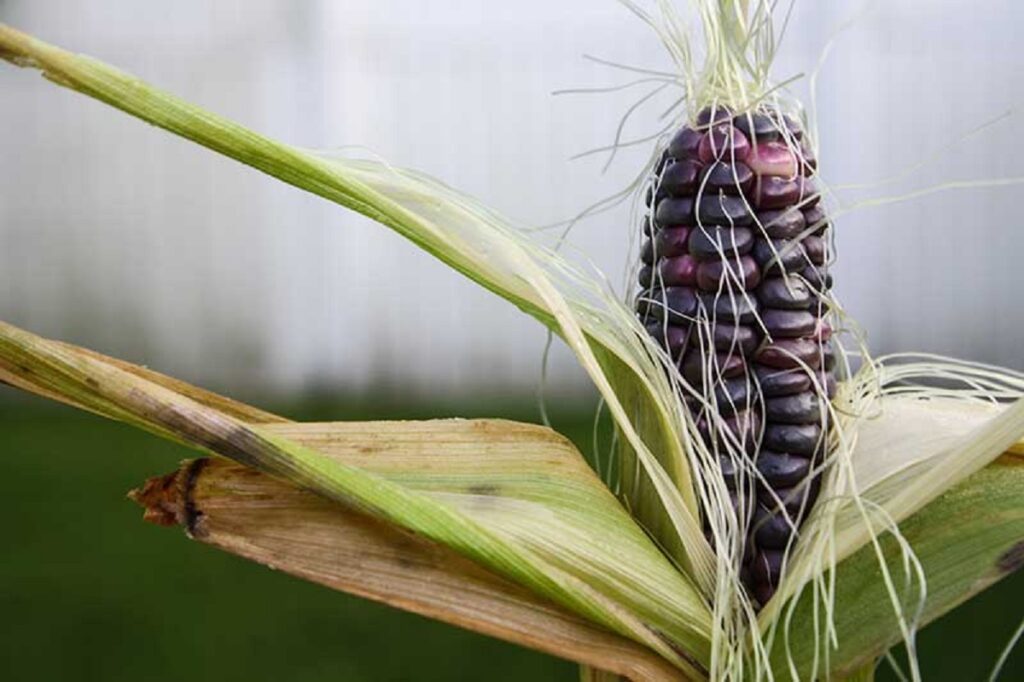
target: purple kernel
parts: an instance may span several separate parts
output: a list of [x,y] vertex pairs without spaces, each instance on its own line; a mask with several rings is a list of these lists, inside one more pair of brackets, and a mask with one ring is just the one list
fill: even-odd
[[711,125],[716,125],[729,122],[733,115],[731,109],[725,105],[716,103],[702,109],[698,114],[696,118],[696,122],[697,126],[706,128]]
[[730,125],[714,125],[701,141],[698,148],[698,157],[702,162],[707,163],[716,160],[721,160],[729,162],[742,161],[746,160],[750,153],[750,144],[747,138],[742,132]]
[[756,214],[759,226],[768,237],[779,239],[793,239],[802,233],[807,227],[804,214],[796,208],[787,208],[789,209],[760,211]]
[[820,423],[824,417],[821,404],[817,393],[813,391],[806,391],[794,395],[771,398],[765,400],[765,416],[767,420],[774,423],[789,424],[807,424]]
[[775,277],[763,280],[757,291],[757,295],[762,305],[768,308],[791,310],[798,310],[810,308],[815,299],[814,295],[807,283],[799,277]]
[[801,184],[794,180],[776,176],[759,176],[756,183],[754,204],[759,209],[779,209],[797,204],[801,197]]
[[724,256],[742,256],[750,251],[754,243],[753,233],[750,229],[741,227],[733,228],[709,226],[695,227],[691,232],[688,244],[689,253],[700,260],[719,260]]
[[797,156],[785,142],[779,141],[760,142],[752,147],[747,162],[753,172],[759,176],[774,176],[784,178],[795,178],[798,174]]
[[816,424],[776,424],[770,423],[765,426],[762,442],[764,448],[795,455],[814,456],[823,445],[822,432],[820,425]]
[[733,120],[733,125],[740,130],[751,140],[759,143],[777,140],[781,134],[777,124],[771,117],[761,113],[753,112],[738,114]]
[[637,310],[641,315],[660,321],[667,321],[671,324],[688,324],[695,316],[699,307],[699,300],[694,290],[688,287],[669,287],[664,289],[655,289],[644,293],[637,299]]
[[704,133],[685,127],[677,132],[672,139],[669,144],[667,152],[670,157],[677,159],[697,158],[699,146],[704,136]]
[[646,325],[646,328],[651,337],[660,345],[668,351],[671,357],[676,358],[680,358],[687,345],[690,333],[688,328],[678,326],[668,325],[661,322],[653,322]]
[[828,259],[827,251],[828,251],[827,243],[822,237],[812,236],[807,236],[802,242],[808,259],[812,264],[820,266],[825,265]]
[[695,286],[698,281],[698,261],[692,256],[685,254],[684,255],[662,259],[659,264],[660,283],[666,286]]
[[792,523],[793,519],[787,519],[785,515],[771,512],[763,506],[758,505],[755,514],[753,525],[754,536],[759,548],[785,549],[796,530]]
[[692,198],[665,198],[659,202],[655,211],[655,219],[659,226],[664,227],[672,225],[687,225],[693,223],[693,215],[694,203]]
[[729,194],[747,193],[754,184],[754,174],[746,164],[739,162],[732,164],[725,161],[718,161],[713,163],[705,169],[701,181],[704,192],[709,192],[716,196],[719,191]]
[[786,453],[781,453],[763,449],[758,455],[756,461],[757,470],[769,485],[775,488],[782,488],[796,485],[806,478],[811,468],[811,462],[809,458],[796,456]]
[[741,292],[732,292],[726,291],[714,294],[702,293],[700,297],[706,315],[717,323],[724,321],[743,324],[750,324],[756,320],[759,307],[756,299],[750,295],[745,295]]
[[745,290],[750,290],[757,286],[760,280],[760,272],[756,262],[749,256],[743,256],[738,259],[733,258],[704,261],[697,266],[696,275],[696,283],[699,288],[706,291],[716,291],[720,288],[738,286]]
[[728,379],[743,376],[746,371],[746,365],[743,357],[739,353],[727,354],[716,354],[713,361],[709,364],[705,355],[696,349],[687,355],[682,364],[682,373],[684,377],[691,385],[698,386],[702,384],[706,378],[716,382],[722,378]]
[[748,203],[743,197],[739,196],[722,194],[715,196],[705,193],[697,202],[696,216],[699,223],[703,225],[746,226],[753,224],[754,218]]
[[668,257],[679,256],[687,253],[687,246],[691,228],[683,226],[675,226],[673,227],[666,227],[659,231],[654,240],[655,248],[657,255],[663,257]]
[[818,368],[822,362],[818,344],[815,340],[807,338],[781,338],[759,348],[755,355],[755,360],[759,364],[779,369],[790,369],[803,367]]
[[695,160],[687,159],[668,165],[660,177],[659,188],[670,195],[677,196],[693,195],[696,191],[703,166]]
[[801,243],[787,240],[769,240],[758,238],[753,245],[753,255],[765,274],[776,274],[781,269],[787,272],[803,268],[807,263],[807,256]]
[[755,368],[755,375],[758,382],[760,393],[767,398],[785,395],[789,395],[809,390],[814,386],[811,376],[802,369],[794,369],[782,370],[760,366]]
[[762,311],[761,316],[762,323],[768,334],[775,338],[789,338],[809,336],[814,332],[817,324],[817,318],[806,310],[791,310],[767,308]]
[[744,355],[748,355],[755,350],[759,340],[758,335],[752,327],[741,325],[716,324],[711,327],[711,335],[714,348],[719,351],[733,353],[738,352]]

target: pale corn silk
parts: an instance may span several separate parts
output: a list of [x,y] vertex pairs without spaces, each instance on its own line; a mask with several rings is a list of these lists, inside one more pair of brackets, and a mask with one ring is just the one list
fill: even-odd
[[[728,433],[714,449],[705,444],[681,395],[710,414],[709,423],[720,425],[723,417],[707,387],[685,383],[675,363],[636,320],[631,301],[623,301],[599,273],[572,263],[559,253],[565,234],[545,245],[535,231],[516,226],[477,202],[429,178],[378,162],[331,157],[334,164],[407,209],[421,236],[463,261],[474,279],[501,284],[503,293],[543,320],[571,347],[598,387],[623,444],[601,468],[611,486],[632,509],[651,502],[642,496],[657,495],[658,508],[683,552],[670,552],[671,539],[652,529],[652,535],[703,590],[713,609],[711,679],[778,679],[769,664],[769,650],[786,639],[798,598],[809,596],[815,602],[815,662],[808,679],[826,677],[837,634],[832,625],[835,589],[831,568],[865,544],[874,548],[908,654],[903,666],[911,679],[920,680],[913,637],[928,588],[925,574],[895,524],[999,455],[1006,441],[1024,435],[1021,403],[1005,407],[1024,396],[1024,374],[936,357],[896,356],[872,359],[860,331],[833,294],[822,291],[834,329],[840,376],[845,379],[822,419],[830,425],[827,457],[814,468],[823,477],[820,498],[788,549],[778,593],[760,612],[742,587],[739,574],[746,532],[732,508],[719,456],[757,483],[764,481]],[[693,0],[687,20],[666,0],[657,0],[649,7],[622,1],[658,34],[675,64],[675,73],[646,71],[657,91],[671,86],[682,93],[672,121],[652,139],[651,162],[626,191],[583,213],[588,216],[617,201],[632,198],[639,223],[645,178],[654,170],[672,132],[710,104],[726,104],[738,113],[765,107],[802,119],[811,150],[817,146],[814,119],[769,72],[776,49],[774,2]],[[881,558],[880,537],[888,532],[898,543],[902,570],[895,575]],[[648,401],[642,405],[656,415],[637,414],[637,385]],[[781,138],[800,159],[805,153],[784,130]],[[700,527],[701,514],[714,540],[709,546]],[[815,180],[828,197],[827,172]],[[714,354],[708,354],[708,374],[716,373]],[[626,370],[606,362],[611,354]],[[744,296],[739,286],[728,295]]]

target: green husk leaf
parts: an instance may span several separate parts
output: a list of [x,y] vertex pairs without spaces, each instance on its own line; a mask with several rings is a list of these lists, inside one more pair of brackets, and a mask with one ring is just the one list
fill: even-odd
[[67,345],[46,340],[0,322],[0,379],[136,426],[205,452],[216,453],[319,493],[325,497],[404,528],[450,548],[583,617],[646,646],[693,677],[700,678],[710,647],[710,611],[694,586],[666,560],[592,472],[572,445],[558,434],[541,427],[469,422],[309,425],[246,422]]
[[[624,491],[650,531],[707,591],[714,582],[711,553],[702,536],[692,474],[684,452],[677,403],[633,313],[619,299],[551,250],[544,248],[488,208],[426,177],[382,163],[327,157],[275,141],[154,88],[136,78],[86,56],[73,54],[0,24],[0,56],[15,64],[41,69],[45,77],[296,186],[361,213],[397,231],[440,260],[544,323],[568,344],[596,384],[627,444],[624,455],[634,463],[639,484]],[[621,397],[638,396],[644,409],[642,420],[634,418],[638,411]]]
[[[1007,454],[927,504],[900,524],[901,535],[912,547],[927,576],[927,596],[918,624],[923,626],[1022,566],[1024,553],[1024,458]],[[838,564],[834,620],[839,645],[829,652],[828,667],[840,680],[902,640],[875,553],[871,546],[863,547]],[[792,625],[785,639],[780,637],[771,653],[777,676],[787,680],[791,662],[802,679],[810,679],[816,652],[815,611],[812,594],[806,592],[792,615]],[[904,560],[892,536],[881,539],[888,568],[901,582],[905,576]],[[915,593],[908,596],[907,609],[916,609]]]

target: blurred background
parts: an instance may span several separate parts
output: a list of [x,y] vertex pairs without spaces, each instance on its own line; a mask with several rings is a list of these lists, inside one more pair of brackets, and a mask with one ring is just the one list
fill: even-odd
[[[544,333],[534,321],[455,274],[384,228],[43,81],[36,73],[2,66],[0,79],[0,320],[126,358],[302,419],[503,416],[535,421]],[[623,149],[605,172],[606,155],[570,157],[609,144],[626,109],[647,92],[643,83],[613,93],[552,95],[555,90],[625,85],[636,75],[582,58],[584,54],[659,71],[672,66],[651,32],[613,0],[491,2],[458,0],[238,0],[141,3],[124,0],[0,0],[0,20],[72,50],[91,54],[273,137],[313,149],[360,146],[394,163],[425,170],[530,226],[562,221],[629,184],[650,153],[649,144]],[[10,524],[0,543],[0,673],[9,679],[270,679],[321,680],[479,679],[574,679],[570,665],[314,587],[187,542],[176,533],[142,526],[123,493],[146,477],[173,468],[188,452],[114,425],[2,391],[0,395],[0,498]],[[807,100],[813,72],[823,176],[837,191],[837,294],[867,331],[874,352],[927,351],[1024,369],[1018,186],[958,188],[974,181],[1024,176],[1024,124],[1014,109],[1024,89],[1024,54],[1016,47],[1024,10],[1010,1],[842,2],[797,2],[776,68],[777,78],[806,74],[793,88]],[[926,679],[982,680],[1020,618],[1024,583],[1018,575],[923,633]],[[546,388],[556,426],[587,447],[595,393],[568,353],[555,348]],[[576,226],[570,252],[584,254],[624,290],[625,250],[637,231],[626,205]],[[626,141],[652,133],[672,95],[641,109],[624,127]],[[1010,658],[1005,680],[1024,676],[1024,654]]]

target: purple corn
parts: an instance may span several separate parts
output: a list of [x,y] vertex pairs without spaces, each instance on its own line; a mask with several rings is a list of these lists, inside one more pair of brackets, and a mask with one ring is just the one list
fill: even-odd
[[733,116],[729,109],[720,106],[700,112],[696,124],[677,131],[661,158],[646,194],[650,213],[644,219],[645,242],[637,309],[653,338],[666,349],[688,386],[705,397],[703,402],[686,399],[705,444],[718,455],[737,515],[742,511],[746,537],[741,573],[748,591],[761,606],[769,600],[777,588],[787,551],[817,497],[828,438],[827,405],[836,388],[827,291],[832,286],[830,228],[814,179],[817,163],[800,128],[792,119],[767,110]]

